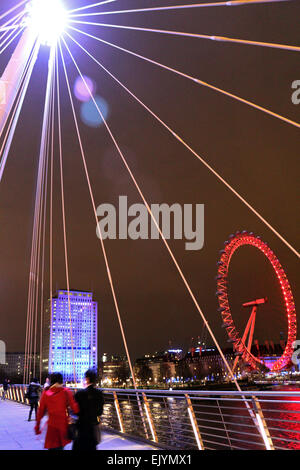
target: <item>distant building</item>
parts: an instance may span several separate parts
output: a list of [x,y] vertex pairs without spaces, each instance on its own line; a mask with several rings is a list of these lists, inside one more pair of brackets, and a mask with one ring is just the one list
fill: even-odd
[[176,367],[178,363],[182,356],[182,349],[174,349],[161,352],[157,352],[153,354],[147,354],[142,357],[137,359],[135,363],[135,373],[137,377],[141,383],[156,384],[172,381],[176,379]]
[[[215,347],[206,347],[202,348],[200,347],[188,352],[185,358],[190,370],[191,378],[194,380],[223,381],[229,373],[218,351]],[[235,356],[232,348],[222,350],[226,359],[232,368],[235,358]],[[239,365],[236,371],[239,372]]]
[[102,357],[101,370],[101,380],[104,387],[121,385],[129,379],[130,373],[127,359],[123,356],[115,355],[107,355],[105,352]]
[[[188,363],[191,374],[194,380],[222,381],[228,377],[228,371],[216,347],[193,348],[187,354],[184,360]],[[283,353],[284,344],[274,344],[266,341],[264,345],[259,345],[257,341],[252,345],[251,352],[254,356],[259,357],[262,362],[267,368],[271,368],[272,364],[276,362]],[[231,347],[223,350],[226,359],[231,368],[233,367],[236,355]],[[235,372],[238,375],[250,372],[247,364],[240,360],[237,365]]]
[[262,345],[258,345],[257,341],[252,347],[251,352],[254,356],[258,356],[262,362],[267,368],[271,369],[272,365],[281,357],[285,348],[286,343],[282,338],[279,344],[275,344],[271,341],[267,341]]
[[175,361],[181,360],[183,357],[183,350],[181,349],[167,349],[169,350],[165,351],[164,355],[168,360]]
[[[46,310],[43,362],[43,369],[44,373],[61,372],[65,382],[74,382],[74,369],[75,367],[76,382],[80,382],[82,379],[86,370],[90,368],[97,369],[97,320],[98,306],[97,302],[93,301],[93,296],[91,292],[77,291],[71,290],[68,297],[68,291],[60,289],[52,300],[52,309],[50,303]],[[69,297],[70,299],[70,310],[69,307]]]
[[[6,352],[5,364],[0,364],[0,382],[5,378],[9,378],[13,382],[18,384],[23,382],[25,361],[25,352]],[[35,376],[39,377],[40,365],[40,355],[38,354],[35,355],[35,360],[34,362],[34,356],[32,353],[29,357],[28,362],[31,362],[31,370],[33,370],[33,366],[35,361]],[[32,378],[32,372],[31,376]]]

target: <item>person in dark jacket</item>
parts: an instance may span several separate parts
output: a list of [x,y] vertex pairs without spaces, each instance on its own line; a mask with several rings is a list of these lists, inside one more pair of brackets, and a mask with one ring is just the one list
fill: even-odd
[[2,400],[5,400],[6,398],[7,392],[10,385],[10,380],[8,379],[4,379],[3,383],[3,387]]
[[27,391],[27,397],[29,401],[30,407],[28,421],[32,421],[31,420],[33,409],[35,412],[35,420],[37,417],[37,413],[39,398],[40,393],[41,389],[41,385],[39,384],[38,379],[34,378],[30,384]]
[[73,444],[73,450],[78,451],[96,451],[100,440],[100,418],[103,412],[104,400],[102,391],[96,388],[96,382],[97,374],[92,370],[88,370],[85,374],[85,380],[86,388],[77,392],[75,395],[75,399],[79,406],[79,417],[77,425],[78,431],[78,435]]

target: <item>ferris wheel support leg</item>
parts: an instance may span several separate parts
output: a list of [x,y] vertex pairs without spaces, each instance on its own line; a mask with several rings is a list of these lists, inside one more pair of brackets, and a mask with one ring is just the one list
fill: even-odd
[[[252,337],[253,339],[254,325],[255,323],[256,307],[253,307],[252,311],[246,326],[242,339],[242,342],[244,345],[251,326]],[[232,369],[233,373],[235,369],[239,360],[239,356],[238,355],[235,359],[234,364]],[[249,348],[249,340],[248,342],[248,350]],[[251,346],[252,344],[252,338],[251,340]],[[250,335],[251,337],[251,332]],[[250,336],[249,339],[250,341]]]
[[251,317],[252,317],[250,333],[249,335],[247,348],[250,353],[251,353],[252,343],[253,343],[253,339],[255,324],[257,308],[255,305],[252,310]]

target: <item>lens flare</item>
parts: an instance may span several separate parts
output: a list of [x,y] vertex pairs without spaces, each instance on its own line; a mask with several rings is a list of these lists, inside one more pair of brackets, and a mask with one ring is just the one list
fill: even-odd
[[[100,127],[103,123],[103,121],[93,100],[88,100],[90,101],[82,103],[81,110],[81,119],[87,126],[92,127]],[[108,118],[109,110],[107,102],[103,98],[98,95],[96,95],[94,99],[98,107],[101,111],[105,120]]]
[[87,76],[83,76],[83,79],[79,76],[76,80],[74,86],[74,93],[76,97],[79,101],[86,102],[90,100],[91,98],[91,94],[94,95],[96,91],[96,85],[92,79]]
[[60,36],[64,31],[67,25],[68,19],[68,14],[61,1],[59,0],[32,0],[27,7],[28,13],[26,23],[38,37],[41,43],[41,44],[50,46],[55,45]]

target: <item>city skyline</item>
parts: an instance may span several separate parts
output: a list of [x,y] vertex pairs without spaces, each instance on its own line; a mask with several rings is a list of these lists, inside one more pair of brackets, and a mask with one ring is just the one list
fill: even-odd
[[[197,331],[192,331],[192,336],[182,333],[175,338],[166,332],[164,340],[157,342],[154,348],[149,347],[145,348],[141,347],[137,353],[133,352],[132,356],[136,358],[150,351],[162,351],[173,345],[173,347],[179,347],[188,350],[191,346],[192,337],[194,338],[194,342],[197,342],[197,338],[204,338],[207,344],[214,345],[206,329],[201,325]],[[255,335],[254,339],[264,343],[264,341],[280,342],[281,336],[286,334],[284,314],[284,310],[282,306],[282,317],[279,324],[281,328],[276,331],[274,335],[270,335],[264,328],[262,321],[258,319],[258,335]],[[118,343],[115,347],[108,343],[105,347],[105,342],[101,341],[99,349],[99,357],[105,352],[112,354],[125,354],[122,344]],[[7,347],[7,352],[23,351],[24,345],[19,348],[15,348],[8,342]],[[272,315],[272,306],[267,305],[262,309],[264,314],[267,312]],[[235,318],[240,328],[242,328],[243,322],[246,322],[246,317],[243,319]],[[102,337],[105,336],[101,327],[101,318],[98,327],[98,332]],[[225,335],[221,345],[226,348],[227,340]],[[70,292],[80,292],[84,290],[70,288]],[[279,309],[276,310],[277,320],[281,312]],[[277,298],[280,304],[280,292],[278,292]],[[105,310],[105,305],[101,302],[103,310]],[[240,308],[240,312],[244,314],[244,309]],[[262,290],[258,290],[259,294],[264,292]],[[216,306],[216,312],[220,315],[217,311],[217,303]],[[221,323],[221,315],[220,317],[220,325]],[[56,296],[54,292],[53,297]]]

